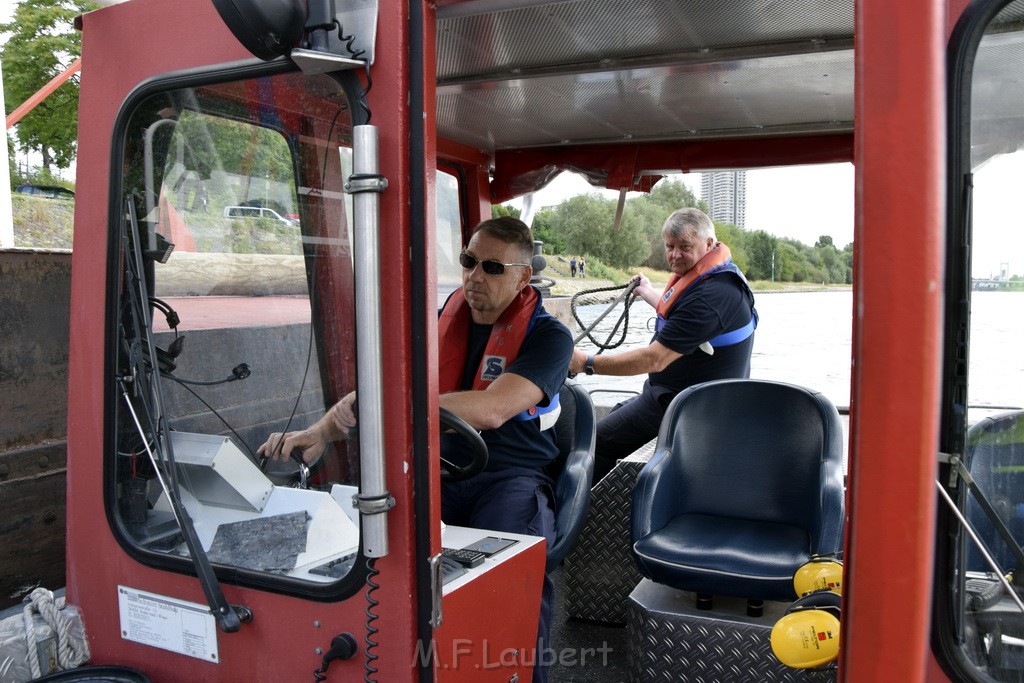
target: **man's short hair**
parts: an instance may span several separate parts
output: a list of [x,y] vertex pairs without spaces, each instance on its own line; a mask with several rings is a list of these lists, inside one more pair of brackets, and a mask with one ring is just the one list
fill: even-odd
[[702,241],[709,238],[716,239],[714,225],[711,219],[703,212],[695,208],[689,207],[676,210],[666,220],[663,226],[663,234],[671,235],[677,239],[682,239],[691,233]]
[[512,216],[503,216],[482,221],[473,232],[483,232],[499,240],[517,247],[523,259],[527,261],[533,256],[534,242],[531,229],[521,220]]

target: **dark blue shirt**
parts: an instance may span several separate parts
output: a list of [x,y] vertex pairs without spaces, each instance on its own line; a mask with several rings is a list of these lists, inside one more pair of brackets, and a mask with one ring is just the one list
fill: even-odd
[[[544,397],[539,406],[546,406],[559,391],[566,378],[573,347],[571,334],[562,323],[542,311],[524,340],[518,355],[505,371],[524,377],[542,390]],[[552,429],[540,431],[538,419],[522,420],[511,419],[496,429],[482,431],[482,436],[489,449],[488,471],[494,471],[509,467],[522,467],[540,469],[554,459],[558,452]],[[462,381],[462,390],[470,390],[493,326],[471,323],[469,346]],[[465,439],[452,434],[442,434],[442,446],[446,457],[459,465],[469,461],[469,449]]]
[[749,323],[754,312],[753,296],[745,282],[733,272],[722,272],[704,279],[684,292],[669,313],[665,326],[652,337],[664,346],[683,355],[662,371],[649,374],[649,387],[664,406],[678,393],[687,387],[703,382],[717,379],[749,377],[754,334],[740,343],[715,348],[714,353],[710,355],[699,349],[699,345],[723,333],[735,330]]

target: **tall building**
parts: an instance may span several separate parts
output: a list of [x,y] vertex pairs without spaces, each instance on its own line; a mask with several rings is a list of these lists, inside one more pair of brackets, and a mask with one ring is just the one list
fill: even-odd
[[745,171],[721,171],[701,173],[701,191],[702,197],[707,203],[710,217],[715,221],[728,223],[741,227],[745,227],[745,212],[746,190]]

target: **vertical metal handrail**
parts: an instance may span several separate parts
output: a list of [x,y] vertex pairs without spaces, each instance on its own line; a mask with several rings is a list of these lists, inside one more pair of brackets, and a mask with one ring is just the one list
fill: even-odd
[[395,504],[386,486],[383,417],[383,353],[381,335],[381,293],[379,234],[379,195],[387,186],[387,180],[379,175],[378,135],[375,125],[358,125],[353,127],[353,174],[345,184],[345,190],[353,195],[354,259],[357,357],[358,415],[360,451],[360,491],[354,499],[361,514],[363,552],[369,557],[382,557],[388,554],[387,519],[386,512]]

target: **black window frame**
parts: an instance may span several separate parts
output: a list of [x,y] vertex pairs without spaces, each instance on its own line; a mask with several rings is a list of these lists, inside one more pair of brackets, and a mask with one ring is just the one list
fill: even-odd
[[[171,72],[150,78],[137,85],[123,101],[114,120],[111,138],[110,175],[108,210],[105,303],[104,411],[103,440],[106,453],[115,453],[117,446],[117,426],[115,417],[120,396],[115,376],[118,366],[119,281],[122,275],[117,265],[121,259],[121,219],[123,208],[124,159],[126,136],[132,115],[145,100],[163,92],[300,72],[294,63],[284,58],[268,62],[250,60]],[[227,584],[324,602],[339,602],[359,594],[369,573],[360,533],[358,555],[351,570],[339,581],[321,584],[234,567],[214,567],[218,581]],[[176,557],[143,548],[133,541],[124,526],[117,508],[118,504],[114,458],[103,457],[103,493],[107,522],[115,538],[126,554],[142,564],[157,570],[192,576],[197,575],[191,558]],[[354,107],[349,93],[345,92],[350,112]],[[315,312],[310,324],[317,325]]]

